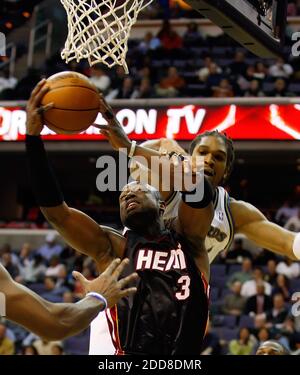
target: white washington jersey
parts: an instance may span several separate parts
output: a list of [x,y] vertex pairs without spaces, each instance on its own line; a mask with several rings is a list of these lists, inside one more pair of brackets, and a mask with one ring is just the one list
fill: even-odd
[[[229,196],[223,187],[217,187],[215,191],[214,204],[214,216],[211,225],[211,227],[205,240],[205,246],[208,252],[209,258],[209,262],[211,263],[221,251],[226,250],[230,247],[234,234],[233,222],[229,206]],[[115,348],[113,344],[109,328],[111,324],[109,314],[106,316],[105,312],[101,312],[94,320],[91,324],[90,345],[89,355],[111,355],[115,354]],[[166,203],[166,209],[164,215],[165,220],[171,219],[178,216],[178,208],[181,198],[180,192],[174,192]]]
[[[214,206],[214,215],[209,232],[208,233],[205,240],[205,248],[207,249],[210,263],[215,259],[218,254],[224,250],[228,250],[232,242],[234,234],[234,229],[232,216],[230,211],[229,202],[230,198],[224,187],[218,187],[215,189]],[[179,204],[181,199],[181,192],[174,192],[170,198],[166,202],[166,209],[164,215],[164,219],[167,220],[177,217]]]

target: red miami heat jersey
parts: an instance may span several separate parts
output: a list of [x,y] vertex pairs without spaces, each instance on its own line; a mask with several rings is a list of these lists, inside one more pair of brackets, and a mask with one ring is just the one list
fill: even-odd
[[116,348],[116,353],[173,355],[184,354],[200,354],[203,339],[208,319],[208,285],[196,265],[193,259],[187,251],[187,246],[182,239],[174,232],[164,231],[160,238],[153,240],[146,239],[129,230],[126,234],[127,238],[127,244],[124,256],[129,258],[130,262],[123,277],[135,271],[140,275],[137,284],[137,291],[135,295],[121,299],[115,307],[107,312],[108,322],[111,332],[112,340]]

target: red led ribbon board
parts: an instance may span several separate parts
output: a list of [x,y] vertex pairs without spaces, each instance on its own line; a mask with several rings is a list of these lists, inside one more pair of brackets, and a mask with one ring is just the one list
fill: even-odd
[[[135,108],[114,108],[116,116],[130,138],[140,140],[161,138],[166,137],[178,140],[191,140],[198,134],[210,130],[216,130],[224,132],[233,139],[238,140],[300,140],[300,105],[283,105],[271,104],[260,106],[243,106],[231,104],[220,106],[204,106],[188,105],[184,106]],[[0,141],[20,141],[24,140],[26,117],[25,108],[17,107],[0,107]],[[72,135],[56,135],[45,127],[42,134],[45,140],[84,141],[101,140],[105,138],[99,132],[97,128],[91,126],[88,130],[80,134]],[[100,124],[105,122],[100,114],[96,122]]]

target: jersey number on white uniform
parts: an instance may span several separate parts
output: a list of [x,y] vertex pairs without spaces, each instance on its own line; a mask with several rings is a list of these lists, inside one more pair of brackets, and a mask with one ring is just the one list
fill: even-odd
[[175,295],[178,300],[184,300],[188,298],[190,294],[190,288],[189,290],[190,282],[191,281],[189,276],[185,275],[186,276],[183,276],[178,279],[178,284],[180,285],[180,289]]

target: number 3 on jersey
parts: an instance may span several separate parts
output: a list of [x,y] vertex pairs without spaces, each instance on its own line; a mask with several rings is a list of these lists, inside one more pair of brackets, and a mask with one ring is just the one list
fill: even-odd
[[178,300],[184,300],[188,298],[190,294],[190,288],[189,290],[190,282],[190,277],[187,275],[183,276],[182,276],[178,279],[178,283],[180,287],[180,289],[175,295]]

